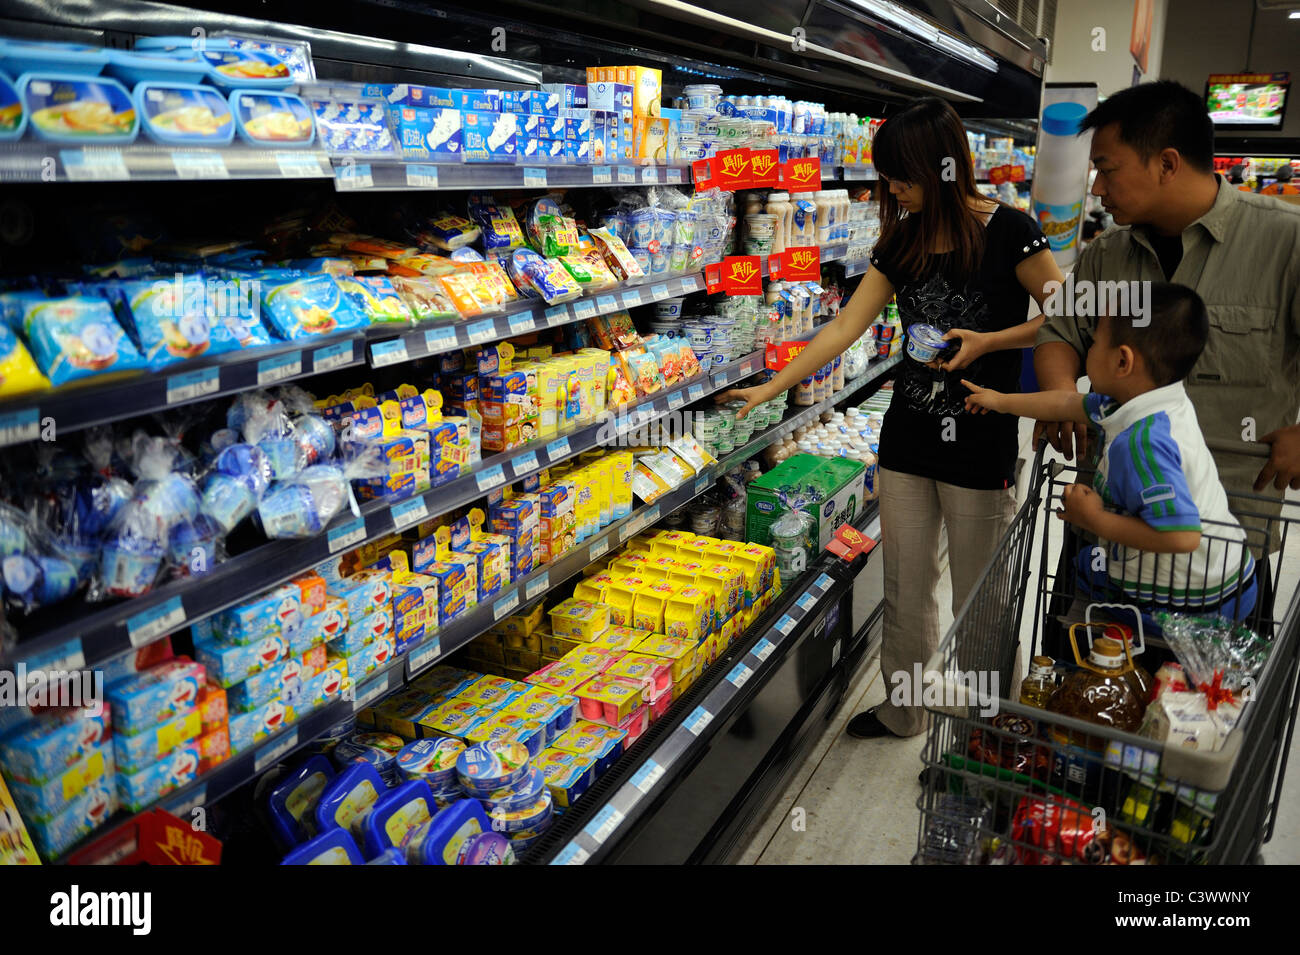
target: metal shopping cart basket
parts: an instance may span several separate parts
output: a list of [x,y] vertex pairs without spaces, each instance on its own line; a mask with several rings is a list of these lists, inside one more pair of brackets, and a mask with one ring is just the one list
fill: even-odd
[[[1300,592],[1282,570],[1292,526],[1300,521],[1300,503],[1246,495],[1228,496],[1246,536],[1237,525],[1202,526],[1212,559],[1202,568],[1203,581],[1177,577],[1180,556],[1141,554],[1078,540],[1055,515],[1063,490],[1080,476],[1074,467],[1044,462],[1041,448],[1032,469],[1029,493],[973,592],[925,669],[924,703],[931,718],[922,757],[926,765],[920,809],[917,864],[1169,864],[1254,862],[1272,834],[1297,708],[1297,669],[1300,664]],[[1246,573],[1234,585],[1243,605],[1178,606],[1185,617],[1231,613],[1254,632],[1264,662],[1238,695],[1234,726],[1219,720],[1221,747],[1196,749],[1018,702],[1022,615],[1032,612],[1031,653],[1039,653],[1045,633],[1070,631],[1082,643],[1104,631],[1122,639],[1145,628],[1148,654],[1173,659],[1155,613],[1141,597],[1175,602],[1199,593],[1215,595],[1214,583],[1231,580],[1234,573]],[[1107,556],[1113,569],[1099,584],[1070,553],[1056,560],[1064,545]],[[1251,560],[1257,599],[1244,614]],[[1036,546],[1038,583],[1028,594],[1031,564]]]

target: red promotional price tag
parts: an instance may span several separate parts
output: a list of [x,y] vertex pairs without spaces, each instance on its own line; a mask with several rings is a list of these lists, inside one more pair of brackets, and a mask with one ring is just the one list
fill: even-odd
[[729,295],[762,295],[761,256],[728,256],[722,261],[722,291]]
[[1009,168],[1008,166],[999,166],[990,168],[989,173],[989,179],[992,184],[1000,184],[1007,181]]
[[1010,167],[1010,182],[1021,182],[1025,181],[1025,167],[1022,165],[1014,165]]
[[715,263],[706,266],[704,273],[707,291],[712,295],[722,290],[723,286],[722,281],[722,271],[723,265],[720,263]]
[[772,370],[779,370],[783,368],[807,347],[807,342],[797,341],[792,342],[768,343],[765,348],[765,366]]
[[789,193],[814,191],[822,189],[821,178],[820,159],[816,157],[791,159],[782,165],[781,178],[781,183]]
[[750,150],[750,188],[762,188],[775,189],[779,187],[779,183],[781,167],[778,150]]
[[719,152],[713,159],[713,170],[715,186],[726,191],[735,191],[749,187],[751,174],[750,151],[746,149],[733,149]]
[[698,193],[715,187],[713,172],[713,162],[711,158],[692,161],[692,177]]
[[858,556],[868,554],[878,544],[875,540],[864,535],[850,524],[844,524],[839,527],[828,542],[826,549],[837,556],[850,562]]
[[781,255],[782,260],[781,267],[783,280],[792,282],[807,281],[817,281],[820,277],[820,253],[817,246],[809,247],[794,247],[786,249]]
[[783,253],[776,253],[768,256],[768,276],[770,279],[777,280],[782,278],[782,263]]

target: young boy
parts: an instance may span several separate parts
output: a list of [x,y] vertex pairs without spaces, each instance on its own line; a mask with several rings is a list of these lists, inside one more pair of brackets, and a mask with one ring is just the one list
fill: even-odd
[[1080,577],[1092,596],[1191,611],[1214,610],[1239,620],[1255,606],[1254,560],[1244,542],[1247,536],[1228,508],[1228,500],[1183,384],[1205,347],[1209,322],[1203,302],[1193,290],[1177,285],[1154,282],[1149,298],[1150,310],[1146,320],[1101,316],[1085,365],[1094,393],[1052,392],[1006,395],[963,381],[971,393],[966,400],[968,410],[996,411],[1051,421],[1093,422],[1101,427],[1105,441],[1092,488],[1078,483],[1064,489],[1060,516],[1110,545],[1103,569],[1087,547],[1079,556]]

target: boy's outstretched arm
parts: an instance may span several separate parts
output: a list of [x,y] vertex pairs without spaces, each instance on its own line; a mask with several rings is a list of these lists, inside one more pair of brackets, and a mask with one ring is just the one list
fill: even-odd
[[1105,540],[1146,553],[1167,554],[1192,553],[1199,545],[1202,532],[1193,530],[1169,531],[1157,529],[1138,517],[1105,511],[1101,498],[1091,487],[1077,483],[1064,488],[1062,494],[1062,510],[1057,512],[1061,518]]
[[1056,391],[1016,394],[1006,394],[982,387],[964,379],[960,382],[972,393],[965,398],[967,410],[974,412],[981,410],[994,411],[1045,421],[1070,421],[1087,424],[1088,420],[1084,405],[1085,396],[1075,391]]

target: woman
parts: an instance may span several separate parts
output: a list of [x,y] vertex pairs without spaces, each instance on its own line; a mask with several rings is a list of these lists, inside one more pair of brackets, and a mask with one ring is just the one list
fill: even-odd
[[[1011,416],[978,416],[965,412],[962,376],[987,387],[1018,389],[1022,348],[1031,346],[1042,318],[1026,321],[1030,295],[1042,305],[1045,283],[1064,280],[1039,227],[1028,215],[984,197],[977,191],[965,131],[955,111],[940,99],[925,98],[911,104],[879,127],[873,145],[883,232],[872,254],[870,269],[843,310],[790,364],[763,386],[728,391],[720,400],[744,399],[748,409],[790,388],[841,353],[860,336],[895,295],[904,327],[922,322],[939,328],[959,350],[926,366],[908,358],[901,362],[880,437],[878,473],[885,583],[881,668],[887,691],[912,677],[914,663],[925,663],[938,646],[939,535],[941,522],[947,529],[954,615],[961,608],[1015,513],[1014,467],[1018,454],[1018,424]],[[925,728],[923,707],[902,705],[904,699],[920,700],[921,687],[853,718],[848,733],[859,738],[915,735]]]

